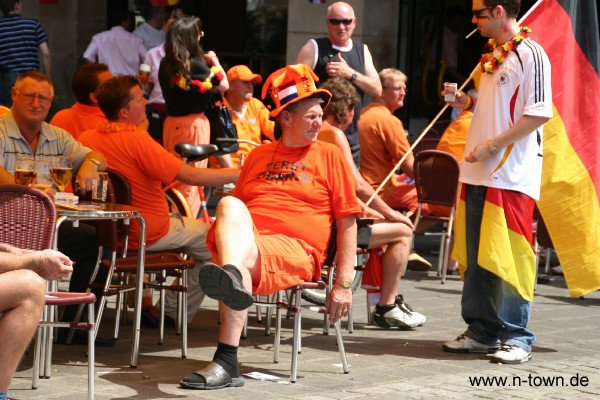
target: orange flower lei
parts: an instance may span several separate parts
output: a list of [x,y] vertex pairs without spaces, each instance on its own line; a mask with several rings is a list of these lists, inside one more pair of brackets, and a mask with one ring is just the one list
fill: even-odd
[[530,32],[533,31],[529,28],[524,26],[519,28],[519,32],[511,39],[500,46],[498,50],[500,54],[494,58],[494,51],[498,45],[496,41],[492,38],[490,38],[484,47],[482,56],[480,62],[482,72],[491,74],[494,71],[498,69],[500,65],[504,62],[510,51],[514,51],[523,40],[528,37]]
[[175,75],[174,81],[175,85],[186,91],[190,90],[192,85],[198,87],[200,93],[205,93],[209,91],[213,88],[212,79],[215,76],[220,83],[222,81],[225,75],[223,69],[219,68],[213,65],[210,70],[209,76],[203,81],[192,79],[189,81],[179,74]]
[[97,131],[101,133],[108,133],[126,131],[145,131],[133,123],[121,122],[110,121],[103,124],[98,125]]

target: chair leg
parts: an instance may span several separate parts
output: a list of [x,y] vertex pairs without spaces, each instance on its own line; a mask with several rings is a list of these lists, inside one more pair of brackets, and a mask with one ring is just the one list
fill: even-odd
[[34,352],[33,366],[32,379],[32,389],[37,389],[40,375],[40,360],[42,353],[42,345],[44,338],[44,330],[47,328],[41,325],[37,330]]
[[[188,308],[188,296],[187,291],[181,292],[182,296],[181,310],[182,318],[181,317],[182,325],[181,330],[182,332],[182,358],[187,358],[187,352],[188,316],[187,312]],[[182,274],[182,281],[187,287],[188,277],[188,270],[183,269]]]
[[[279,361],[280,344],[281,336],[281,329],[282,311],[280,307],[276,305],[275,311],[275,315],[276,325],[275,329],[274,350],[274,363],[278,363]],[[280,291],[275,294],[275,303],[282,301],[282,292]],[[270,320],[271,318],[270,315],[267,322],[269,326],[269,335],[270,333]]]
[[294,315],[294,323],[293,340],[292,357],[290,379],[290,383],[295,383],[297,379],[298,356],[301,351],[301,345],[300,341],[301,331],[301,310],[297,309]]
[[93,400],[95,387],[94,388],[95,378],[95,339],[97,330],[97,326],[95,326],[94,303],[90,303],[88,306],[88,371],[88,399]]

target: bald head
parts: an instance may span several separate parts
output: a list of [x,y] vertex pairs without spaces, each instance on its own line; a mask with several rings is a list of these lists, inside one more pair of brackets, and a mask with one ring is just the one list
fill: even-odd
[[353,9],[348,3],[344,2],[336,2],[332,4],[327,8],[328,13],[327,14],[327,18],[331,18],[332,13],[333,14],[342,13],[342,14],[350,16],[354,19],[354,11]]

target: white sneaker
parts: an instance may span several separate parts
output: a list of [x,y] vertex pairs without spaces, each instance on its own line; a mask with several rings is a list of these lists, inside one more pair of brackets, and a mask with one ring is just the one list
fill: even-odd
[[492,355],[492,362],[503,364],[519,364],[527,362],[531,359],[531,351],[527,351],[516,345],[506,344],[502,344],[498,350]]
[[497,344],[492,346],[480,343],[463,333],[454,340],[443,343],[443,347],[444,351],[448,352],[457,353],[487,353],[491,350],[494,350],[498,348]]
[[426,317],[424,315],[414,311],[411,306],[404,302],[402,294],[398,294],[396,299],[396,303],[400,310],[406,313],[410,314],[414,314],[422,320],[422,322],[417,326],[419,326],[423,325],[426,321]]
[[398,307],[396,303],[393,308],[383,314],[382,311],[377,305],[372,313],[372,321],[374,325],[384,328],[397,327],[404,329],[411,329],[423,324],[426,320],[425,316],[419,313],[412,311],[407,311]]

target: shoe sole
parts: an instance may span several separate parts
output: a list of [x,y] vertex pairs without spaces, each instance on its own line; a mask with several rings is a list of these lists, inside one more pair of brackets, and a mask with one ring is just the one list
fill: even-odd
[[512,365],[521,364],[527,362],[531,360],[532,356],[533,355],[529,354],[524,359],[516,360],[504,360],[500,358],[496,357],[491,358],[491,362],[499,364],[507,364]]
[[491,354],[489,353],[494,352],[499,348],[495,347],[497,348],[492,347],[484,349],[485,348],[479,349],[455,348],[454,348],[450,347],[444,344],[442,349],[446,352],[453,353],[458,353],[465,354],[469,353],[478,354]]
[[211,264],[206,264],[200,271],[200,285],[204,293],[209,297],[216,300],[221,301],[230,308],[237,311],[241,311],[246,309],[253,305],[253,299],[251,294],[245,289],[237,287],[232,278],[227,272],[217,265]]

